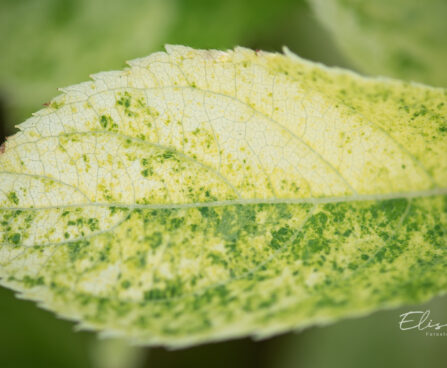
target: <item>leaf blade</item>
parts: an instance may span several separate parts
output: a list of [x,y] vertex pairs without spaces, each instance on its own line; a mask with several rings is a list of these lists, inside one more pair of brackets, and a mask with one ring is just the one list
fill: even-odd
[[146,344],[185,345],[249,334],[262,336],[407,302],[422,301],[445,290],[445,277],[429,278],[444,268],[447,215],[447,154],[445,90],[393,81],[368,79],[301,60],[289,52],[286,56],[240,49],[226,52],[197,50],[169,45],[166,52],[130,62],[129,70],[96,74],[93,81],[66,88],[65,93],[22,125],[19,133],[9,139],[0,158],[2,235],[0,281],[83,326],[129,337]]

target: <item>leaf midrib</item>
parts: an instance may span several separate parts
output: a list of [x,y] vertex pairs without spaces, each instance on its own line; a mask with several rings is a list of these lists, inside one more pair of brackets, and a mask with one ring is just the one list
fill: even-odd
[[173,209],[228,206],[235,205],[280,204],[319,204],[370,201],[375,201],[399,199],[406,199],[422,197],[441,196],[447,195],[447,188],[436,188],[420,191],[387,193],[379,194],[368,194],[342,197],[338,196],[328,197],[285,198],[247,199],[230,200],[207,202],[177,203],[169,204],[142,204],[132,203],[128,204],[120,202],[97,202],[41,207],[0,207],[0,210],[42,210],[70,208],[99,207],[114,207],[128,209]]

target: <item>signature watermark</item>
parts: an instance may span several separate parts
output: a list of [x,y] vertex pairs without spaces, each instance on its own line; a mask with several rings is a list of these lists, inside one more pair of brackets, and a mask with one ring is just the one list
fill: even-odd
[[399,327],[401,331],[413,330],[424,331],[426,336],[447,336],[447,323],[442,323],[433,321],[430,317],[430,310],[423,311],[411,311],[404,313],[400,315]]

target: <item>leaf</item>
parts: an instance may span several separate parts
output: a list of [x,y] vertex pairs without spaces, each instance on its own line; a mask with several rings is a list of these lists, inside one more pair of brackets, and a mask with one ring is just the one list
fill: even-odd
[[228,52],[196,50],[180,46],[168,46],[166,51],[129,62],[128,70],[95,74],[92,81],[68,87],[50,105],[19,126],[20,131],[8,140],[0,159],[1,283],[66,318],[78,321],[80,328],[97,329],[109,335],[126,336],[140,343],[181,346],[248,335],[261,337],[399,305],[424,301],[447,290],[446,264],[447,260],[447,90],[385,79],[370,79],[339,69],[332,69],[300,59],[286,50],[283,55],[238,48]]
[[317,16],[333,35],[340,48],[348,57],[356,67],[365,72],[373,74],[380,74],[442,86],[447,86],[447,75],[445,64],[447,57],[447,23],[445,19],[447,12],[447,3],[443,0],[430,0],[422,2],[417,0],[387,0],[371,1],[345,0],[309,0]]

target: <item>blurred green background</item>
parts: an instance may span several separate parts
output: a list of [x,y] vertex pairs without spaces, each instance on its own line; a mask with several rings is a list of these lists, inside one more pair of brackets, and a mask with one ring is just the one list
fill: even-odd
[[[162,49],[164,43],[183,44],[198,48],[228,49],[238,45],[277,52],[285,45],[300,56],[327,64],[353,68],[338,50],[330,34],[321,26],[305,0],[259,0],[255,1],[241,0],[212,1],[200,0],[0,0],[0,144],[9,135],[14,133],[14,127],[58,93],[57,88],[87,80],[90,73],[124,67],[124,61]],[[423,306],[378,312],[371,316],[343,321],[329,327],[316,327],[297,333],[290,333],[257,342],[250,339],[242,339],[174,351],[157,348],[144,350],[143,366],[148,367],[298,367],[403,367],[444,366],[447,360],[445,349],[447,337],[428,337],[421,331],[400,331],[398,325],[400,314],[410,310],[431,309],[433,319],[447,324],[447,297],[441,297]],[[0,368],[34,367],[51,368],[93,368],[95,339],[94,333],[74,332],[73,323],[57,319],[53,314],[39,309],[33,303],[16,299],[11,291],[0,288]]]

